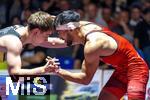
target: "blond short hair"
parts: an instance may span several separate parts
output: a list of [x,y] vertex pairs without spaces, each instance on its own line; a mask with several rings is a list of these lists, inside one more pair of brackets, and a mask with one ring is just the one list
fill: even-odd
[[47,31],[52,29],[53,25],[52,26],[54,18],[55,17],[53,17],[49,14],[45,12],[41,11],[37,11],[39,12],[36,12],[32,14],[31,15],[28,19],[28,26],[29,30],[31,30],[35,28],[38,28],[43,31]]

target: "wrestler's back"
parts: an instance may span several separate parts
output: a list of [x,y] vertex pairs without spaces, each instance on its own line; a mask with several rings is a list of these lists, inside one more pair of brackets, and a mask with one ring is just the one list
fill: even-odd
[[131,66],[132,63],[133,65],[139,63],[144,66],[147,66],[144,60],[142,59],[133,46],[129,41],[121,36],[120,37],[117,33],[111,32],[108,28],[104,28],[103,27],[102,32],[108,35],[114,39],[116,40],[114,41],[116,41],[118,45],[117,49],[113,54],[109,56],[103,57],[102,58],[103,61],[114,66],[114,67],[127,66],[125,67]]

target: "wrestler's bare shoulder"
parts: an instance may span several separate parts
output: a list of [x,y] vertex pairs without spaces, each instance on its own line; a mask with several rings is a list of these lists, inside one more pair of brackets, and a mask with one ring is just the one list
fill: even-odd
[[13,35],[6,35],[1,37],[0,38],[0,49],[1,51],[5,51],[9,49],[18,51],[19,49],[19,52],[22,48],[22,44],[19,38]]
[[107,56],[111,55],[116,51],[117,47],[117,42],[111,37],[106,34],[99,32],[94,32],[92,33],[88,35],[87,35],[86,39],[87,37],[86,41],[87,40],[85,47],[85,51],[92,52],[94,52],[98,51],[99,55],[102,56]]

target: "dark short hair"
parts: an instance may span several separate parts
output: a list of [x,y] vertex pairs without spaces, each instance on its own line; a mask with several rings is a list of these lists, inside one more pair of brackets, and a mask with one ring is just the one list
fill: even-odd
[[141,11],[142,10],[140,5],[138,5],[134,4],[136,5],[131,5],[131,11],[133,9],[137,9]]
[[53,25],[52,26],[53,21],[53,17],[49,16],[51,15],[47,13],[42,11],[38,11],[38,12],[33,13],[35,14],[31,14],[31,15],[28,19],[28,26],[29,30],[31,30],[35,28],[38,28],[43,31],[47,31],[52,29]]
[[80,14],[72,10],[66,10],[68,11],[64,11],[58,15],[56,17],[53,24],[54,25],[54,29],[55,28],[59,25],[65,24],[71,22],[79,22],[80,18]]

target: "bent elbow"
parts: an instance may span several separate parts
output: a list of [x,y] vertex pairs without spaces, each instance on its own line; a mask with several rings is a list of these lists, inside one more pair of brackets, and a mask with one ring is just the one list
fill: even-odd
[[91,82],[84,82],[81,84],[86,85],[87,85]]
[[12,75],[19,75],[19,71],[18,71],[15,69],[11,69],[10,71],[9,69],[9,74]]
[[85,80],[81,83],[84,85],[86,85],[90,84],[91,80],[92,79],[83,79]]
[[19,75],[19,73],[14,71],[10,71],[9,74],[12,75]]

